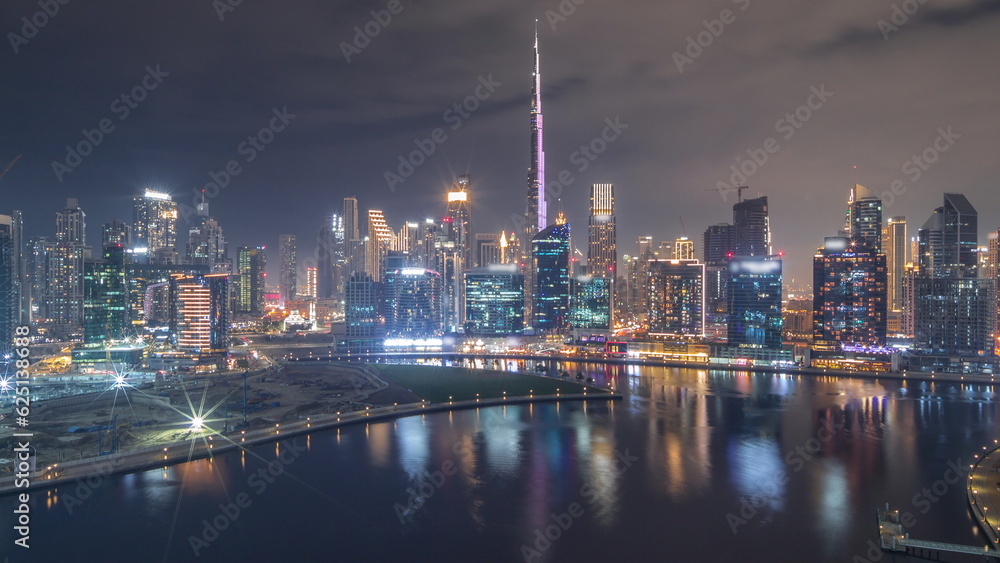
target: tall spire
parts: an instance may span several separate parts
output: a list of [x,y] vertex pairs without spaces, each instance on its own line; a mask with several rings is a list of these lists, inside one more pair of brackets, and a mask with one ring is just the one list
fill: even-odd
[[526,220],[526,240],[530,240],[533,235],[548,226],[545,196],[544,155],[543,144],[543,121],[541,99],[540,61],[538,35],[538,22],[536,18],[535,27],[534,58],[531,110],[531,164],[528,174],[528,190]]

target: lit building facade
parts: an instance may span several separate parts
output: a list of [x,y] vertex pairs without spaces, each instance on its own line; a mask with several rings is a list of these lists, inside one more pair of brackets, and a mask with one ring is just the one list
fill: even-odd
[[697,260],[664,260],[658,259],[648,261],[648,272],[647,290],[649,302],[648,321],[650,334],[686,336],[705,336],[704,276],[706,267]]
[[465,273],[466,314],[465,321],[466,332],[470,335],[488,337],[516,335],[522,332],[524,325],[524,277],[516,266],[517,265],[493,265],[482,268],[473,269]]
[[570,308],[570,223],[562,223],[553,225],[539,232],[532,240],[532,298],[533,306],[532,327],[537,331],[559,331],[568,328]]
[[297,258],[297,240],[295,235],[279,235],[279,258],[280,262],[279,277],[279,288],[282,304],[295,300],[298,289],[297,286],[297,271],[298,267]]
[[443,330],[442,305],[442,276],[437,272],[420,268],[405,268],[386,272],[384,286],[386,311],[385,324],[387,335],[391,337],[418,339],[440,336]]
[[815,345],[823,347],[838,347],[842,344],[873,346],[884,346],[887,329],[887,282],[885,255],[867,248],[855,248],[846,237],[828,237],[814,257],[813,289],[814,293],[813,336]]
[[783,342],[782,281],[782,261],[775,257],[736,258],[729,263],[727,287],[727,341],[730,346],[777,349],[781,347]]
[[577,276],[572,279],[571,285],[573,298],[572,302],[570,323],[575,332],[582,331],[590,333],[598,332],[607,334],[611,331],[613,320],[613,280],[607,277],[587,276]]
[[133,335],[128,286],[126,275],[126,254],[124,245],[104,246],[102,259],[89,261],[85,264],[84,287],[84,344],[104,344],[122,340]]
[[145,256],[151,263],[172,264],[177,263],[177,224],[178,214],[177,205],[168,194],[148,190],[142,195],[133,198],[133,212],[132,239],[134,250],[142,250],[146,252],[136,252],[140,256]]
[[169,285],[170,315],[170,333],[172,342],[177,350],[208,356],[225,355],[229,347],[229,274],[215,274],[200,276],[193,276],[182,274],[173,274],[170,279]]
[[238,250],[238,294],[235,300],[237,305],[236,309],[239,313],[256,318],[263,316],[265,308],[266,246],[253,247],[243,246]]
[[618,270],[616,240],[616,223],[614,211],[614,184],[592,184],[591,189],[588,239],[588,253],[587,272],[591,276],[614,278]]
[[882,236],[882,249],[886,256],[887,276],[888,305],[889,311],[902,311],[904,306],[903,279],[906,269],[906,265],[909,261],[908,252],[907,224],[905,217],[891,217],[883,229]]

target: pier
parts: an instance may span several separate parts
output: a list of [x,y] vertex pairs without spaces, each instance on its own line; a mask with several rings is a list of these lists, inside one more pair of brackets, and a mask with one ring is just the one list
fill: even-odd
[[1000,560],[1000,552],[988,546],[981,547],[913,539],[909,537],[900,521],[900,515],[898,510],[890,510],[887,503],[885,509],[877,509],[877,518],[879,529],[879,545],[883,550],[901,552],[926,558],[936,557],[942,552],[959,553],[994,557]]

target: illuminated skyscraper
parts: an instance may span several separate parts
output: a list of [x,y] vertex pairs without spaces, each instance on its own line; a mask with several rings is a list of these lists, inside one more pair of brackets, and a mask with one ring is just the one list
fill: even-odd
[[[476,259],[475,264],[479,267],[486,267],[490,265],[498,264],[502,264],[501,240],[503,233],[499,234],[491,233],[477,233],[475,238],[474,255]],[[504,237],[503,245],[506,246],[506,241]]]
[[575,334],[579,335],[581,331],[591,334],[596,333],[608,334],[612,327],[613,279],[608,277],[586,276],[576,276],[571,281],[572,301],[570,322]]
[[6,215],[0,215],[0,354],[7,354],[12,347],[15,329],[19,321],[18,301],[16,297],[18,293],[18,282],[16,278],[17,268],[15,264],[17,257],[15,250],[14,239],[13,217]]
[[465,273],[465,284],[466,306],[465,328],[468,333],[475,336],[504,336],[520,334],[523,329],[524,301],[524,277],[515,264],[508,265],[495,265],[471,270]]
[[78,204],[78,200],[68,198],[66,208],[58,212],[56,216],[56,242],[67,244],[86,245],[86,227],[85,214]]
[[187,242],[185,246],[185,263],[190,265],[205,266],[210,272],[221,273],[232,273],[232,263],[228,254],[228,245],[221,227],[217,221],[210,216],[209,204],[203,191],[202,200],[197,205],[197,213],[195,221],[189,230]]
[[814,275],[813,279],[814,301],[813,332],[814,342],[819,346],[832,348],[844,344],[876,346],[885,344],[887,325],[887,282],[885,255],[866,246],[854,246],[846,237],[827,237],[824,244],[814,256]]
[[728,311],[727,338],[729,346],[745,348],[756,348],[779,349],[782,345],[783,316],[782,311],[782,261],[774,257],[759,257],[753,258],[735,259],[729,262],[727,289],[727,307]]
[[617,272],[616,223],[614,212],[614,184],[592,184],[591,189],[589,227],[588,261],[587,265],[589,275],[593,276],[614,278]]
[[570,225],[566,223],[561,224],[557,223],[536,234],[532,240],[532,291],[533,311],[532,326],[537,331],[557,331],[567,328],[570,314]]
[[704,277],[704,265],[697,260],[671,260],[655,259],[648,261],[648,283],[649,303],[648,320],[650,333],[683,336],[705,336]]
[[901,311],[904,305],[903,296],[903,280],[906,265],[909,260],[908,253],[908,242],[906,230],[906,217],[892,217],[882,231],[882,249],[886,256],[886,261],[888,280],[888,305],[889,311]]
[[237,312],[247,315],[255,319],[264,315],[265,295],[266,248],[241,246],[238,253],[238,282]]
[[[343,203],[342,226],[343,236],[344,258],[345,265],[342,277],[344,282],[356,271],[365,271],[366,263],[365,255],[366,247],[364,236],[361,232],[362,225],[359,218],[359,209],[357,197],[346,197]],[[320,286],[320,296],[324,295],[321,281]],[[322,271],[320,277],[322,278]]]
[[673,251],[673,258],[679,260],[689,260],[696,259],[695,252],[694,242],[684,235],[683,237],[679,238],[674,242]]
[[102,260],[88,260],[85,265],[84,284],[84,344],[98,344],[121,340],[132,335],[128,288],[125,268],[126,254],[124,245],[111,245],[103,247]]
[[370,276],[362,272],[355,272],[345,283],[345,339],[338,342],[338,348],[347,351],[363,351],[379,349],[382,345],[383,335],[379,312],[379,284],[372,281]]
[[473,264],[472,243],[473,245],[471,175],[461,175],[449,190],[447,196],[447,210],[446,217],[450,220],[453,239],[463,255],[463,263],[468,264]]
[[120,245],[126,248],[131,248],[131,227],[124,222],[116,219],[102,226],[102,247]]
[[170,298],[170,333],[173,344],[179,350],[206,355],[224,356],[229,346],[229,309],[228,274],[217,274],[201,276],[193,276],[182,274],[173,274],[170,279],[169,288]]
[[548,227],[545,194],[545,158],[543,144],[543,122],[541,98],[541,84],[539,46],[536,22],[534,50],[534,59],[531,108],[530,116],[531,122],[531,159],[528,174],[526,222],[524,235],[525,241],[531,241],[536,233]]
[[851,242],[856,249],[866,248],[878,252],[882,251],[882,200],[868,188],[857,183],[852,190],[849,200],[847,223],[848,230]]
[[306,283],[304,296],[313,300],[317,299],[317,267],[306,267]]
[[297,291],[297,271],[298,267],[297,258],[297,241],[295,235],[279,235],[279,257],[280,261],[279,280],[279,290],[282,304],[295,300]]
[[365,271],[375,283],[381,282],[384,271],[384,258],[387,252],[395,248],[396,240],[396,235],[388,225],[382,211],[378,210],[369,210],[368,217],[368,230],[365,256],[366,262]]
[[914,343],[914,353],[910,361],[911,367],[926,371],[974,372],[981,369],[973,361],[970,367],[968,358],[994,356],[993,335],[996,329],[996,302],[997,280],[990,277],[978,279],[978,213],[963,194],[945,193],[943,206],[936,209],[932,216],[918,232],[918,271],[911,280],[913,288],[912,299]]
[[133,246],[139,256],[146,254],[150,263],[167,264],[177,263],[177,220],[178,216],[177,205],[168,194],[147,190],[144,194],[133,198]]
[[437,272],[420,268],[404,268],[399,270],[387,271],[385,275],[384,291],[386,304],[386,331],[389,336],[416,339],[440,336],[443,329],[442,304],[442,276]]
[[766,256],[771,255],[771,236],[769,222],[768,203],[767,196],[745,200],[734,205],[733,210],[736,248],[735,255],[741,257]]

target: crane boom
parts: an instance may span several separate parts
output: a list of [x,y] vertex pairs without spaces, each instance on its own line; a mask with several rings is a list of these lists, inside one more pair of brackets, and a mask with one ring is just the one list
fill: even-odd
[[22,155],[18,154],[0,173],[0,181],[7,173],[16,163],[20,159]]

